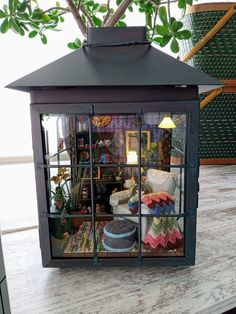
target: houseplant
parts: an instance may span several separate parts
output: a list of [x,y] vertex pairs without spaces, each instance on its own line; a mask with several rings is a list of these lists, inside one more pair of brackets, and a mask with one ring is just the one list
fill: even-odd
[[68,234],[72,231],[72,218],[67,218],[66,215],[72,213],[73,210],[77,210],[79,203],[81,195],[82,186],[81,173],[81,167],[78,168],[76,175],[76,180],[72,180],[70,175],[68,169],[63,167],[58,169],[57,175],[51,177],[51,181],[56,185],[55,188],[51,189],[52,199],[51,197],[52,203],[51,210],[54,212],[59,212],[61,216],[60,218],[51,220],[51,227],[52,233],[56,238],[61,239],[66,238]]
[[[119,0],[113,1],[107,0],[105,2],[90,0],[66,0],[66,6],[61,5],[61,1],[46,8],[38,0],[8,0],[7,3],[0,8],[0,15],[1,23],[0,30],[3,34],[10,30],[22,36],[26,35],[30,38],[39,37],[44,45],[47,43],[47,31],[58,31],[68,14],[75,21],[83,37],[86,38],[88,27],[111,27],[115,26],[120,27],[126,27],[127,11],[131,13],[139,12],[145,16],[148,39],[163,47],[169,44],[172,52],[179,53],[179,40],[187,39],[192,35],[189,31],[183,28],[183,23],[179,20],[173,17],[171,10],[171,2],[178,2],[179,9],[185,11],[186,7],[192,4],[193,0]],[[69,48],[74,49],[80,48],[82,44],[81,39],[77,38],[68,44]]]

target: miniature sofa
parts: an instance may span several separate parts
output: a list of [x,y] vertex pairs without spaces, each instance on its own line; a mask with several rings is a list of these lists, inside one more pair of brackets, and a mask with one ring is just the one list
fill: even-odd
[[[174,196],[175,189],[178,181],[178,176],[174,173],[160,170],[152,169],[148,169],[145,182],[152,188],[152,192],[166,192]],[[131,214],[128,207],[128,201],[132,195],[133,189],[128,189],[123,191],[117,192],[110,196],[110,204],[113,210],[113,214]],[[148,231],[153,219],[152,217],[142,217],[141,219],[142,233],[141,231],[142,236],[141,238],[143,242]],[[142,204],[141,209],[141,214],[150,214],[150,209],[144,204]],[[137,217],[125,217],[125,218],[134,222],[138,224],[138,220],[139,218],[137,213]],[[123,218],[118,216],[118,219],[125,219]]]

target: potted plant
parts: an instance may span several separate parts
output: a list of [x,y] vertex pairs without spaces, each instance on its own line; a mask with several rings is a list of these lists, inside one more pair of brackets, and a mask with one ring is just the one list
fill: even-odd
[[51,211],[60,213],[60,218],[51,220],[51,228],[53,236],[59,239],[67,238],[68,234],[72,231],[72,218],[67,218],[66,215],[74,212],[72,211],[78,209],[79,202],[81,194],[82,183],[81,176],[81,166],[77,171],[76,176],[76,180],[72,182],[68,169],[63,167],[58,169],[57,175],[53,176],[50,180],[57,186],[51,190],[53,203],[51,207]]

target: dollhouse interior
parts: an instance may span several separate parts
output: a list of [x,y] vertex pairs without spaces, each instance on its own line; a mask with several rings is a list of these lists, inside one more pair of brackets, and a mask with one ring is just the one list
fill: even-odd
[[96,116],[55,114],[41,116],[44,144],[44,155],[47,166],[46,173],[47,181],[49,224],[51,241],[51,250],[53,258],[80,257],[91,257],[95,255],[99,257],[136,257],[139,253],[143,256],[184,256],[184,171],[186,144],[186,114],[169,112],[165,113],[151,112],[142,114],[141,120],[136,114],[109,114]]

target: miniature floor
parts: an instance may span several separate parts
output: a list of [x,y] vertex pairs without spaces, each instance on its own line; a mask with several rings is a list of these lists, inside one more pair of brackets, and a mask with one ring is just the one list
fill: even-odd
[[133,268],[67,269],[42,269],[41,264],[37,230],[32,230],[3,235],[2,239],[5,258],[6,269],[12,313],[36,314],[92,313],[115,313],[130,314],[134,313],[181,314],[193,313],[204,314],[214,314],[221,313],[236,306],[236,166],[202,166],[200,173],[200,198],[198,216],[197,255],[196,265],[192,267],[166,268]]

